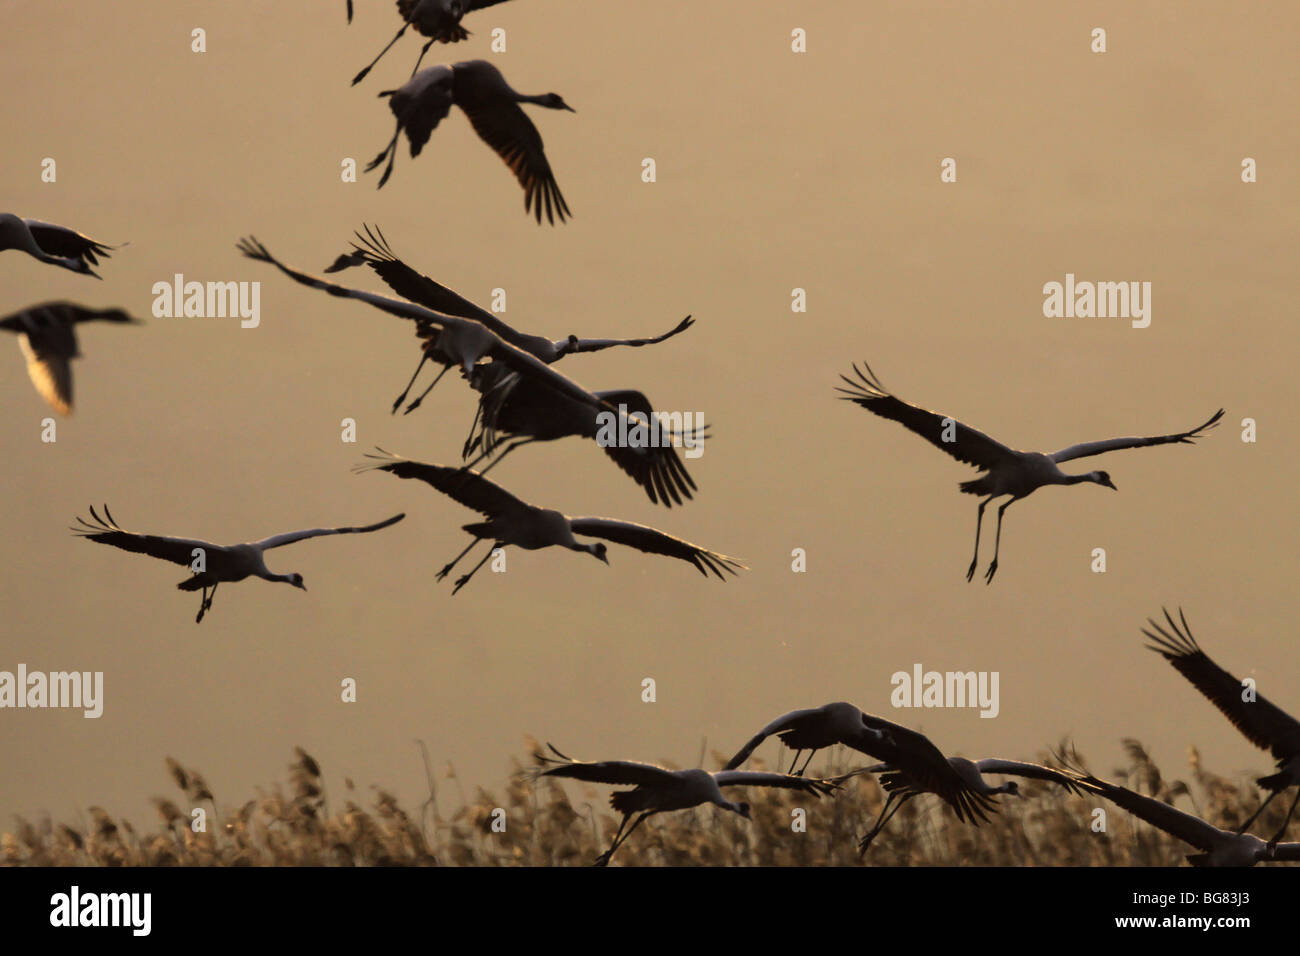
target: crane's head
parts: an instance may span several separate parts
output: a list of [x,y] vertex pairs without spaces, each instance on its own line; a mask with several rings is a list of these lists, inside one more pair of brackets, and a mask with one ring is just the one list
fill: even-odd
[[565,110],[576,113],[576,111],[566,103],[560,95],[556,93],[548,93],[540,100],[538,104],[548,108]]
[[1104,471],[1094,471],[1089,474],[1089,478],[1094,482],[1098,484],[1112,489],[1117,490],[1108,473]]
[[288,583],[296,587],[305,591],[307,590],[303,581],[303,576],[299,573],[293,573],[288,576]]
[[747,802],[741,802],[734,805],[735,812],[747,819],[751,819],[751,805]]
[[590,554],[608,565],[609,563],[607,556],[607,546],[602,542],[598,542],[586,546],[585,550]]
[[1024,795],[1020,790],[1019,784],[1014,781],[1007,781],[999,788],[1000,792],[1016,796],[1025,799]]

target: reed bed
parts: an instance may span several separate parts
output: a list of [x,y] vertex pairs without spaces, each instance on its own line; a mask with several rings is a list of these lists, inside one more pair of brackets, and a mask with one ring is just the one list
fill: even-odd
[[[168,757],[165,767],[179,795],[153,798],[159,818],[151,829],[139,828],[94,806],[77,824],[22,820],[0,836],[0,865],[16,866],[588,866],[607,846],[620,820],[608,807],[610,787],[533,777],[534,759],[512,760],[513,772],[500,794],[481,789],[465,794],[451,767],[439,778],[429,772],[429,797],[418,807],[403,808],[391,792],[372,786],[364,797],[349,779],[338,796],[327,794],[319,763],[298,747],[285,780],[241,804],[221,804],[201,775]],[[1165,866],[1182,864],[1190,848],[1096,797],[1070,796],[1052,784],[1020,779],[1022,798],[996,797],[1000,812],[979,828],[960,824],[935,796],[925,794],[906,803],[862,860],[856,845],[883,804],[884,794],[871,775],[859,775],[847,780],[834,800],[762,787],[744,792],[752,807],[752,821],[711,806],[651,818],[616,855],[612,865],[671,866],[729,865],[752,866]],[[1227,779],[1204,768],[1195,748],[1189,751],[1186,779],[1168,779],[1137,740],[1127,740],[1125,766],[1100,775],[1188,810],[1225,829],[1235,829],[1259,804],[1259,794],[1248,778]],[[823,753],[808,773],[833,777],[871,762],[841,747]],[[1290,801],[1278,799],[1251,828],[1257,835],[1275,832]],[[194,807],[206,811],[207,832],[190,828]],[[1106,810],[1107,833],[1093,832],[1094,808]],[[442,808],[449,781],[454,784],[456,807]],[[798,809],[805,810],[806,830],[794,831]],[[713,753],[717,767],[727,758]]]

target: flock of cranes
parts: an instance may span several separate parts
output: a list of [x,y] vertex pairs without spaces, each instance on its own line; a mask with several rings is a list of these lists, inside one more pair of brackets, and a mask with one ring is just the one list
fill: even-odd
[[[600,422],[611,416],[622,425],[653,421],[659,413],[643,392],[633,388],[590,390],[555,367],[566,355],[663,344],[693,327],[691,315],[660,335],[636,338],[549,338],[524,332],[397,258],[379,228],[366,226],[324,272],[370,269],[394,295],[363,291],[293,269],[252,236],[237,243],[245,258],[271,265],[299,285],[368,305],[413,323],[421,354],[414,373],[391,407],[411,414],[449,371],[455,370],[479,397],[458,465],[425,464],[379,450],[355,467],[421,481],[485,519],[464,525],[470,544],[435,575],[441,581],[483,540],[490,547],[474,567],[454,581],[454,595],[501,549],[568,548],[610,564],[607,542],[682,561],[722,581],[748,568],[737,559],[643,524],[603,517],[574,517],[529,503],[484,476],[506,456],[531,443],[574,437],[592,440],[653,503],[671,508],[692,500],[699,489],[677,452],[684,440],[705,438],[706,426],[688,427],[661,444],[610,444],[600,440]],[[1238,830],[1229,832],[1156,799],[1093,776],[1077,759],[1058,753],[1055,767],[998,758],[972,760],[946,754],[919,732],[841,702],[785,713],[765,725],[718,771],[674,770],[628,761],[579,762],[554,749],[540,757],[536,775],[621,786],[609,803],[623,817],[613,842],[596,864],[605,865],[646,819],[656,814],[710,804],[749,818],[750,804],[729,800],[723,790],[768,786],[831,798],[855,775],[877,774],[888,799],[858,846],[863,855],[899,808],[918,795],[933,794],[967,825],[989,824],[999,796],[1019,796],[1015,780],[990,784],[985,775],[1045,780],[1070,795],[1101,797],[1201,851],[1187,858],[1195,865],[1250,865],[1265,860],[1300,860],[1300,843],[1281,843],[1300,800],[1300,722],[1257,694],[1243,694],[1243,684],[1201,651],[1180,613],[1178,622],[1166,611],[1164,625],[1151,620],[1151,649],[1163,655],[1255,745],[1272,751],[1278,771],[1256,781],[1269,796]],[[389,182],[403,133],[415,158],[454,104],[512,172],[524,191],[525,214],[552,224],[572,216],[525,105],[575,112],[557,93],[519,94],[491,62],[473,60],[419,69],[431,45],[468,39],[462,17],[504,0],[397,0],[402,25],[383,51],[351,81],[359,84],[410,28],[427,39],[407,80],[380,93],[397,123],[392,138],[365,170],[384,167],[377,186]],[[983,514],[988,504],[1002,496],[985,582],[991,583],[998,569],[1003,516],[1009,506],[1047,485],[1095,484],[1115,490],[1109,472],[1065,473],[1060,464],[1121,449],[1193,442],[1220,424],[1222,409],[1194,429],[1151,437],[1127,437],[1075,444],[1051,454],[1015,450],[949,416],[910,404],[889,393],[866,364],[841,377],[840,397],[901,425],[984,474],[960,484],[960,491],[980,497],[969,582],[977,570]],[[218,585],[256,577],[306,590],[301,573],[274,573],[266,565],[265,552],[312,537],[376,533],[405,519],[405,513],[366,526],[305,529],[235,546],[124,530],[105,506],[72,530],[87,540],[189,567],[180,590],[202,592],[196,623],[210,610]],[[75,326],[87,322],[138,323],[122,309],[96,309],[62,301],[35,305],[0,320],[0,327],[16,334],[35,390],[61,415],[73,409],[72,360],[80,355]],[[0,250],[20,250],[41,262],[87,276],[116,249],[69,228],[0,213]],[[832,780],[805,776],[815,752],[839,744],[876,761]],[[1291,788],[1298,788],[1282,826],[1267,840],[1245,832],[1271,800]],[[794,754],[787,774],[739,769],[773,735]],[[426,363],[442,369],[414,400],[409,398]]]
[[[1157,643],[1152,649],[1164,655],[1256,745],[1271,749],[1281,771],[1256,781],[1270,795],[1236,831],[1225,830],[1154,797],[1148,796],[1092,775],[1074,752],[1054,752],[1056,767],[999,758],[973,760],[944,754],[927,736],[841,701],[793,711],[775,718],[755,734],[715,774],[700,770],[672,770],[630,761],[574,761],[549,744],[552,754],[538,753],[533,777],[562,777],[631,788],[612,794],[610,804],[623,818],[611,847],[595,861],[603,867],[643,820],[658,813],[712,804],[749,818],[749,804],[728,801],[720,787],[776,787],[831,797],[852,777],[878,773],[880,785],[888,795],[871,828],[857,844],[863,856],[904,802],[923,794],[935,794],[961,823],[977,826],[990,822],[998,795],[1021,796],[1016,780],[990,785],[984,775],[1020,777],[1045,781],[1078,798],[1101,797],[1202,852],[1186,855],[1192,866],[1250,866],[1263,861],[1300,861],[1300,842],[1281,842],[1300,797],[1300,788],[1281,827],[1267,840],[1245,831],[1277,794],[1300,783],[1300,722],[1258,695],[1246,700],[1242,683],[1213,663],[1194,641],[1180,609],[1181,629],[1166,610],[1169,631],[1150,621],[1156,633],[1143,631]],[[804,777],[816,751],[838,745],[881,761],[831,778]],[[794,753],[788,773],[748,773],[739,769],[768,738],[773,736]]]

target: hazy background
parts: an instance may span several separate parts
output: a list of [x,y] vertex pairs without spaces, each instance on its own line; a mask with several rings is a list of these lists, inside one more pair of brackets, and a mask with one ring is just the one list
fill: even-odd
[[[361,1],[350,29],[338,3],[0,2],[1,209],[68,225],[122,248],[92,281],[15,253],[0,256],[0,313],[55,298],[130,309],[148,325],[82,327],[74,414],[42,445],[39,422],[51,413],[29,384],[15,343],[0,360],[6,471],[0,591],[0,669],[104,670],[106,705],[99,721],[68,711],[0,711],[0,812],[73,819],[91,803],[147,823],[149,796],[170,791],[164,756],[202,770],[223,805],[281,777],[296,743],[317,757],[333,787],[346,775],[417,802],[425,792],[417,738],[466,786],[500,787],[529,733],[581,757],[697,761],[702,741],[727,752],[783,711],[843,699],[927,732],[948,753],[1026,758],[1069,733],[1102,773],[1119,761],[1121,736],[1140,736],[1163,767],[1182,772],[1189,743],[1218,771],[1262,771],[1270,764],[1161,659],[1141,648],[1143,619],[1180,602],[1207,652],[1294,713],[1300,710],[1294,644],[1297,73],[1295,4],[905,4],[520,0],[466,17],[470,41],[431,49],[426,64],[489,56],[521,92],[561,92],[577,114],[530,109],[575,219],[554,229],[533,224],[511,175],[455,110],[415,162],[404,143],[390,184],[340,182],[341,160],[369,161],[393,131],[380,91],[403,82],[422,42],[409,34],[358,88],[347,84],[401,25],[391,2]],[[697,327],[661,347],[568,358],[560,368],[590,388],[640,387],[659,408],[704,412],[717,437],[689,467],[701,490],[684,509],[654,507],[593,444],[571,439],[513,454],[491,477],[538,505],[645,522],[745,560],[753,570],[722,585],[681,563],[611,546],[611,568],[572,552],[509,552],[508,574],[484,572],[456,597],[432,575],[464,546],[470,512],[420,484],[347,471],[375,443],[421,460],[454,463],[473,412],[473,394],[451,376],[408,418],[387,411],[419,357],[408,322],[297,286],[233,248],[249,232],[290,264],[319,273],[363,222],[378,222],[405,261],[485,305],[504,286],[511,324],[554,337],[656,335],[692,312]],[[1201,444],[1125,452],[1074,464],[1109,469],[1119,489],[1047,489],[1008,511],[1000,572],[991,587],[965,581],[977,501],[955,487],[975,474],[900,427],[833,398],[838,374],[863,357],[901,397],[951,414],[1017,447],[1051,451],[1081,440],[1186,430],[1225,406],[1225,422]],[[127,528],[232,543],[301,528],[409,518],[378,535],[316,540],[271,553],[273,571],[304,573],[308,593],[254,580],[225,587],[201,626],[183,568],[77,540],[64,529],[101,500]],[[927,669],[1000,671],[1002,714],[889,708],[890,674],[919,662]],[[245,331],[236,319],[152,319],[152,285],[179,272],[192,281],[262,281],[262,327]],[[1153,321],[1043,318],[1041,286],[1069,272],[1081,279],[1152,281]],[[1089,53],[1092,27],[1107,28],[1110,53]],[[939,161],[957,158],[958,183],[940,184]],[[359,703],[338,701],[343,677],[359,681]],[[507,29],[508,54],[487,52],[495,26]],[[1259,183],[1240,183],[1242,157],[1258,160]],[[1107,548],[1109,573],[1089,572],[1092,548]],[[808,53],[790,53],[791,28],[808,30]],[[808,314],[791,314],[791,288],[807,289]],[[1239,441],[1245,416],[1259,420],[1258,444]],[[790,572],[793,547],[808,549],[808,573]],[[45,156],[58,160],[58,184],[39,181]],[[358,420],[357,444],[339,441],[344,416]],[[190,53],[192,28],[207,29],[207,53]],[[639,181],[645,156],[657,159],[658,183]],[[657,680],[658,703],[641,703],[642,678]],[[379,290],[378,278],[354,270],[346,281]]]

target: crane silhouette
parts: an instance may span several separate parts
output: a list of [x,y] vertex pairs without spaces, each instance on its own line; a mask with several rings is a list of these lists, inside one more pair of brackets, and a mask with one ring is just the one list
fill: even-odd
[[197,539],[187,539],[126,531],[119,526],[105,504],[103,518],[91,507],[92,521],[77,517],[80,526],[71,529],[75,534],[96,542],[194,568],[198,561],[202,570],[195,570],[193,576],[177,585],[180,590],[202,590],[201,603],[195,623],[201,622],[211,605],[219,583],[241,581],[252,576],[306,590],[301,573],[279,574],[271,572],[265,564],[264,552],[310,538],[327,535],[366,533],[377,531],[401,521],[406,515],[399,514],[378,523],[362,527],[322,528],[285,533],[255,542],[232,545],[219,545]]
[[994,555],[984,578],[990,584],[998,568],[998,556],[1003,515],[1009,506],[1046,486],[1092,483],[1113,489],[1117,488],[1106,471],[1092,471],[1081,474],[1065,474],[1058,464],[1115,450],[1173,443],[1189,444],[1219,423],[1224,413],[1222,408],[1204,423],[1189,431],[1161,436],[1117,438],[1077,444],[1050,454],[1014,450],[951,417],[900,400],[885,389],[865,362],[863,371],[853,366],[856,379],[840,375],[848,387],[837,387],[841,398],[903,425],[955,459],[986,471],[980,478],[960,483],[961,492],[987,497],[978,505],[974,555],[966,576],[971,581],[978,562],[980,530],[985,507],[997,497],[1010,496],[998,509]]
[[[460,20],[468,13],[504,2],[507,0],[398,0],[397,7],[404,25],[369,65],[362,69],[352,80],[352,85],[358,84],[405,33],[408,28],[414,26],[417,32],[429,39],[424,45],[412,71],[413,76],[428,51],[434,42],[451,43],[466,40],[471,34],[461,26]],[[348,23],[353,22],[352,0],[347,1]]]
[[733,802],[723,795],[722,788],[749,786],[774,787],[808,793],[817,798],[834,793],[839,787],[839,780],[818,780],[784,774],[729,770],[710,772],[701,769],[671,770],[650,764],[628,761],[584,762],[573,760],[548,743],[553,756],[539,752],[534,755],[541,766],[553,765],[535,772],[534,777],[560,777],[634,788],[611,794],[610,807],[623,815],[619,828],[609,849],[597,859],[595,866],[605,866],[641,823],[655,814],[712,804],[750,820],[750,805],[745,802]]
[[[570,354],[599,351],[618,346],[639,347],[661,343],[690,328],[694,321],[689,315],[670,331],[655,337],[627,339],[591,339],[570,335],[563,339],[555,340],[518,331],[495,314],[475,304],[459,294],[407,265],[393,254],[381,229],[366,225],[364,235],[357,231],[352,253],[340,254],[324,272],[336,273],[350,267],[365,265],[374,271],[392,290],[405,299],[431,310],[480,322],[505,341],[549,365]],[[408,395],[425,363],[431,361],[444,365],[443,372],[405,409],[408,414],[420,405],[450,366],[439,352],[440,328],[429,323],[417,322],[417,334],[423,343],[421,360],[406,387],[394,402],[394,413]]]
[[[1237,831],[1243,833],[1276,796],[1288,788],[1300,785],[1300,721],[1271,703],[1261,695],[1252,693],[1249,700],[1244,699],[1243,682],[1215,663],[1197,644],[1180,608],[1181,629],[1166,609],[1162,608],[1169,630],[1148,617],[1152,630],[1143,629],[1143,634],[1154,642],[1147,648],[1161,655],[1226,717],[1252,743],[1261,748],[1270,750],[1277,762],[1278,772],[1255,781],[1270,794]],[[1280,827],[1270,842],[1277,843],[1286,830],[1300,800],[1300,789],[1297,794]]]
[[30,307],[1,319],[0,328],[17,334],[20,349],[26,361],[28,374],[38,393],[60,414],[67,415],[73,411],[73,384],[70,360],[81,357],[75,329],[79,323],[102,321],[118,324],[142,324],[120,309],[94,309],[67,302],[49,302]]
[[453,104],[461,108],[478,136],[502,158],[524,189],[525,214],[532,213],[540,225],[544,206],[548,224],[571,215],[545,154],[540,133],[518,104],[527,103],[552,109],[576,112],[556,93],[525,95],[514,90],[496,67],[483,59],[424,69],[399,88],[378,94],[389,99],[389,106],[398,123],[390,143],[365,167],[368,173],[388,159],[377,188],[382,188],[392,173],[400,135],[405,131],[412,159],[419,155],[434,129],[447,116]]
[[710,571],[722,581],[724,574],[748,569],[736,559],[709,550],[650,527],[605,517],[569,517],[557,511],[531,506],[473,470],[416,462],[378,449],[379,455],[366,455],[369,460],[356,466],[355,471],[381,470],[405,479],[418,479],[466,507],[483,514],[489,520],[462,526],[473,537],[469,545],[436,575],[441,581],[481,539],[492,543],[476,567],[456,580],[453,594],[459,592],[497,549],[512,545],[529,551],[556,546],[587,553],[608,565],[607,549],[604,542],[588,543],[576,541],[575,535],[601,538],[649,553],[672,557],[689,562],[706,577]]
[[98,257],[107,258],[114,247],[103,244],[69,228],[32,219],[23,219],[11,213],[0,213],[0,251],[11,250],[22,251],[45,263],[97,278],[101,278],[91,267],[98,264]]

